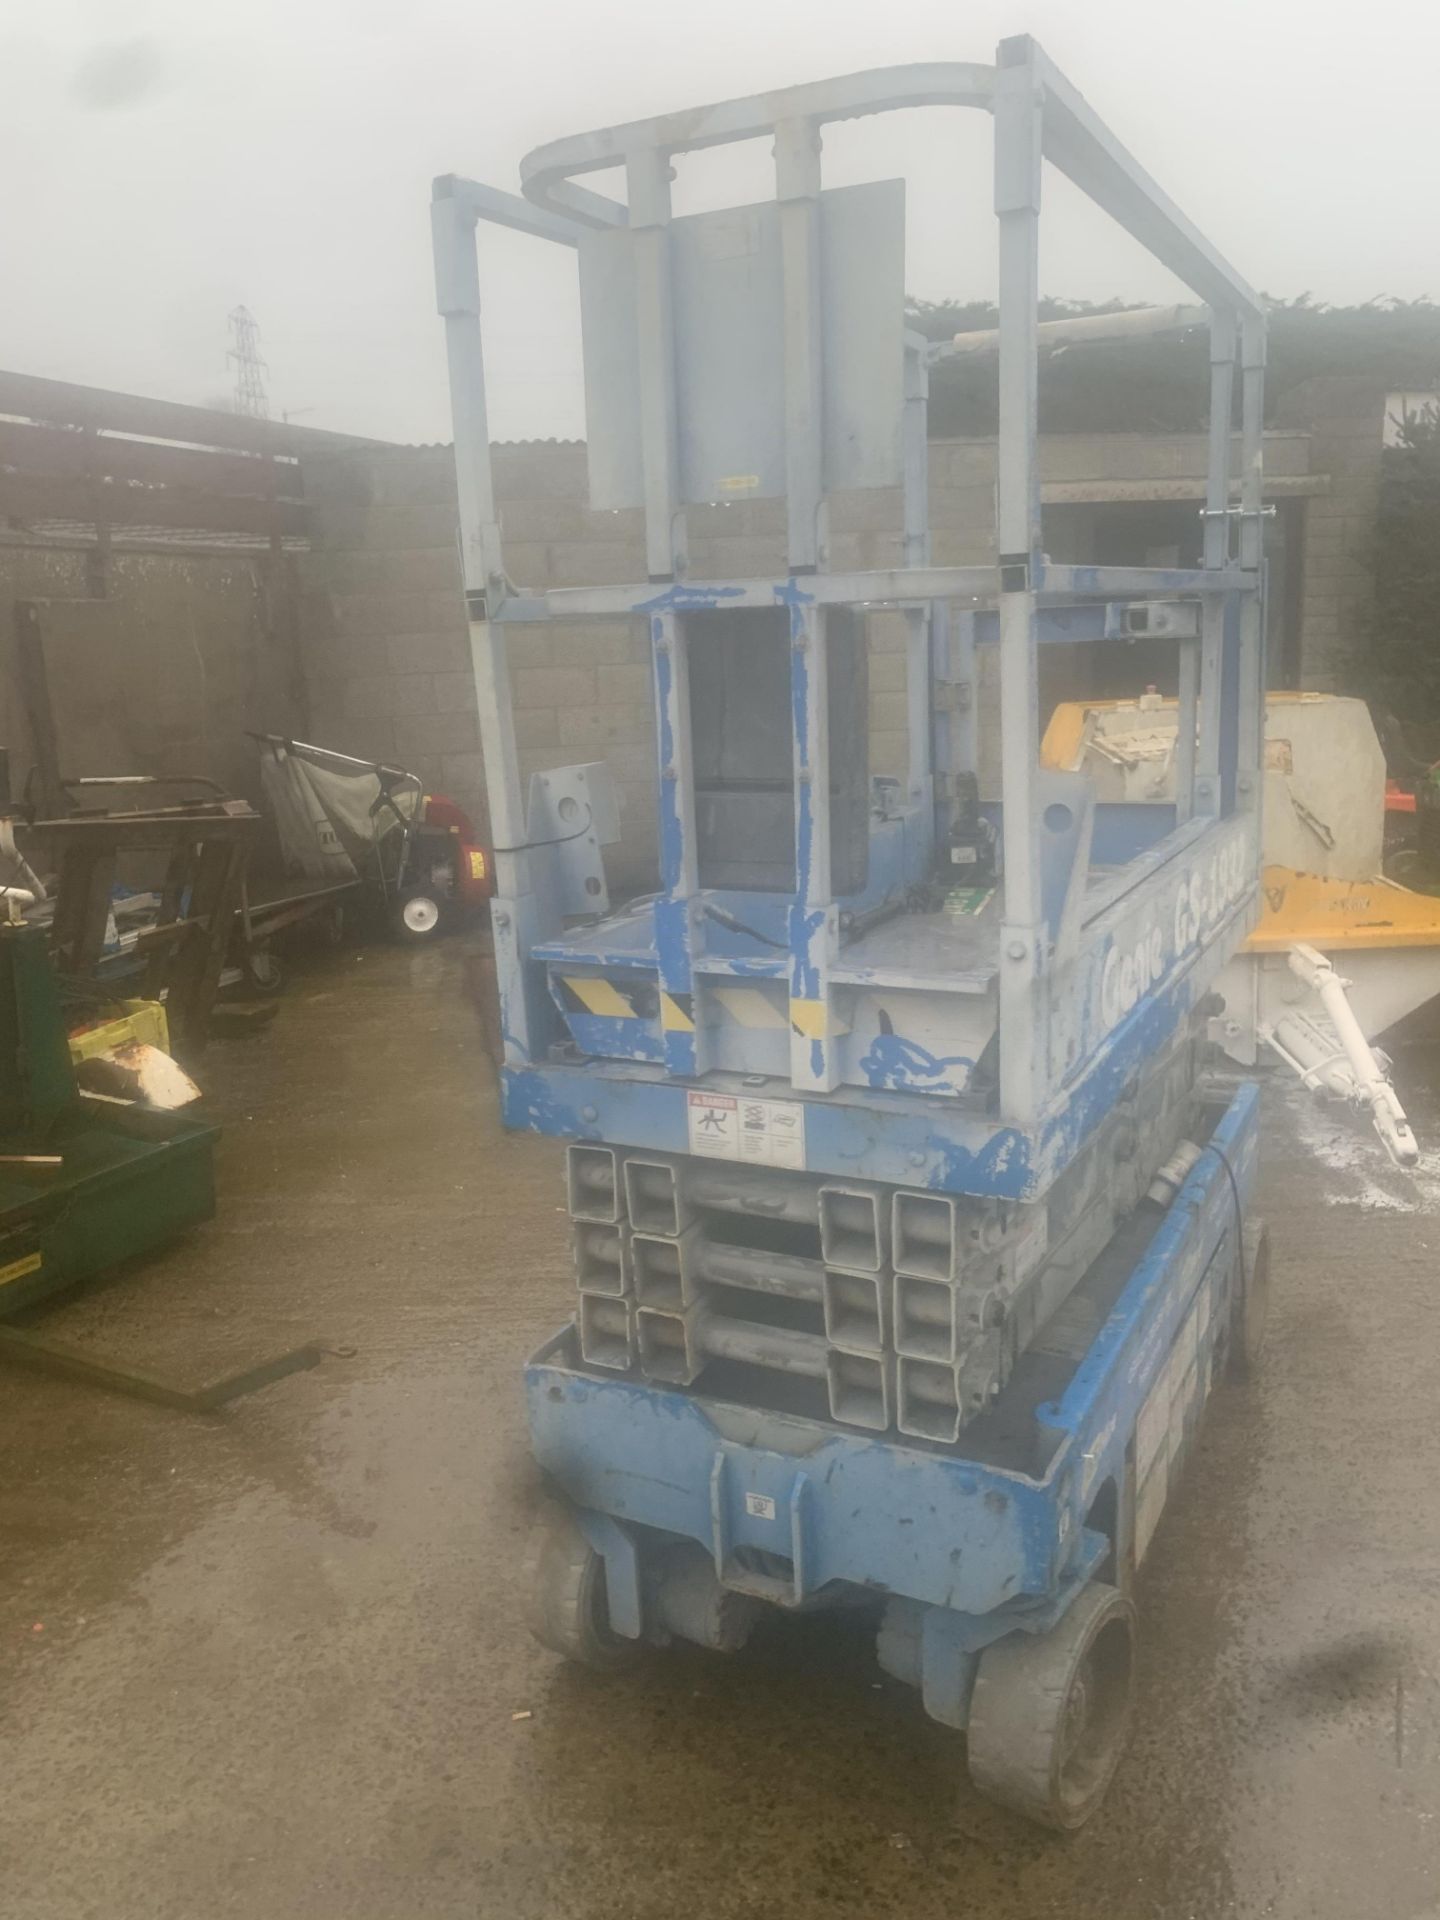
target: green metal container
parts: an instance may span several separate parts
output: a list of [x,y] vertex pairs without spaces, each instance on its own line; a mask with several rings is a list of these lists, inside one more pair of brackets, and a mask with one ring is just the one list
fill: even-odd
[[[0,1318],[9,1315],[83,1278],[158,1247],[214,1214],[214,1126],[177,1114],[159,1114],[117,1106],[112,1111],[81,1099],[70,1060],[66,1029],[43,928],[0,925]],[[14,1156],[59,1156],[59,1167],[13,1165]]]

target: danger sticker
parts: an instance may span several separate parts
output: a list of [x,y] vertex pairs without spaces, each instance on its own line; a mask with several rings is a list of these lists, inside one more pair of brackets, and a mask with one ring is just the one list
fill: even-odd
[[729,1159],[783,1168],[803,1169],[806,1165],[804,1104],[690,1091],[687,1096],[689,1148],[697,1156]]

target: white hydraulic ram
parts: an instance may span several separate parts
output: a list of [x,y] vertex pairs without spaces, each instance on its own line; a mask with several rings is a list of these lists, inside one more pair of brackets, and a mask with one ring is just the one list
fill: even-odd
[[1347,998],[1347,982],[1322,953],[1307,944],[1298,943],[1290,949],[1288,960],[1292,972],[1318,995],[1329,1023],[1328,1027],[1299,1009],[1288,1011],[1276,1023],[1260,1027],[1260,1038],[1272,1047],[1310,1089],[1325,1089],[1356,1105],[1369,1107],[1377,1134],[1396,1165],[1413,1166],[1419,1159],[1419,1147],[1387,1073],[1388,1061],[1371,1047]]

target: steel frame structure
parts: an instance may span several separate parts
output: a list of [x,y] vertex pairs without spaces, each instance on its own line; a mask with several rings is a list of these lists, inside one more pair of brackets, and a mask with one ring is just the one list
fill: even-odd
[[[684,1146],[687,1088],[754,1084],[755,1063],[720,1057],[705,1007],[718,981],[784,979],[788,1057],[760,1069],[806,1106],[809,1169],[1018,1200],[1042,1194],[1187,1019],[1252,920],[1257,896],[1263,653],[1261,480],[1265,323],[1260,299],[1153,182],[1030,38],[1002,41],[995,65],[922,65],[865,73],[559,140],[521,162],[522,198],[445,175],[432,198],[438,309],[445,319],[466,593],[497,869],[494,929],[505,1041],[504,1100],[508,1124],[646,1149]],[[940,568],[929,561],[925,426],[926,366],[945,352],[906,336],[902,567],[832,571],[822,464],[821,131],[826,122],[920,105],[956,106],[992,114],[999,249],[997,564]],[[975,769],[974,713],[955,718],[954,686],[973,686],[975,645],[999,644],[1004,903],[989,987],[998,1005],[998,1083],[989,1102],[934,1099],[935,1085],[847,1078],[836,995],[857,987],[829,862],[828,615],[836,607],[904,609],[908,636],[907,875],[931,864],[956,774]],[[1209,456],[1201,568],[1059,567],[1043,553],[1037,451],[1038,245],[1043,162],[1059,169],[1207,304],[1211,358]],[[489,449],[476,242],[482,220],[575,248],[589,231],[624,228],[632,235],[647,579],[626,585],[539,592],[517,590],[505,571]],[[788,567],[781,579],[698,579],[689,567],[678,452],[669,162],[675,154],[773,134],[783,282],[784,464]],[[528,820],[511,710],[510,658],[537,624],[624,615],[648,621],[656,685],[661,889],[652,906],[569,939],[554,880],[569,855]],[[717,608],[783,608],[789,620],[797,886],[776,936],[747,953],[714,933],[698,871],[687,616]],[[1173,635],[1180,658],[1179,802],[1174,832],[1098,882],[1088,870],[1093,821],[1085,795],[1039,767],[1038,645],[1121,633]],[[633,966],[639,943],[660,992],[655,1042],[624,1057],[577,1057],[555,1015],[551,963]],[[973,994],[977,982],[910,968],[900,986]],[[589,171],[624,167],[624,204],[578,183]],[[1232,506],[1232,411],[1237,370],[1241,396],[1239,503]]]

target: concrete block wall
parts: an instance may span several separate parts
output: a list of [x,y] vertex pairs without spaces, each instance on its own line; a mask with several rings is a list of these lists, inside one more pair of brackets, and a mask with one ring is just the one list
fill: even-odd
[[[459,560],[453,463],[449,447],[381,448],[307,463],[305,486],[315,514],[314,548],[304,562],[303,647],[313,735],[322,745],[402,764],[458,801],[482,826],[488,816]],[[654,727],[644,623],[621,621],[546,628],[511,636],[512,691],[522,774],[583,760],[604,759],[617,779],[623,844],[610,857],[611,875],[620,890],[652,884],[655,864]],[[640,516],[595,514],[587,508],[584,446],[543,442],[495,449],[508,570],[516,581],[535,588],[643,578],[645,569]]]
[[[607,859],[612,878],[619,889],[652,886],[656,868],[656,754],[649,642],[643,620],[562,624],[511,639],[512,696],[523,773],[592,758],[608,762],[619,790],[622,843]],[[589,507],[585,448],[579,442],[496,447],[495,465],[506,566],[512,578],[530,588],[550,588],[644,580],[646,570],[642,518],[638,511],[595,511]],[[690,509],[691,570],[723,577],[783,573],[785,565],[784,518],[780,501],[742,501]],[[903,774],[906,763],[903,622],[896,615],[871,621],[870,740],[872,770]],[[832,534],[836,566],[873,567],[897,563],[900,557],[898,493],[852,495],[839,505]]]
[[[616,782],[622,842],[606,854],[607,871],[617,894],[648,890],[656,881],[655,729],[645,622],[621,619],[556,625],[510,635],[510,668],[515,724],[523,778],[546,768],[593,760],[606,762]],[[539,589],[621,582],[645,578],[643,527],[640,513],[600,513],[589,508],[585,445],[553,442],[499,446],[493,451],[506,569],[516,584]]]
[[[313,737],[343,750],[400,761],[484,820],[483,776],[458,560],[454,477],[448,447],[349,450],[306,460],[306,488],[315,512],[315,547],[303,563],[302,644]],[[535,629],[511,638],[514,713],[523,774],[588,758],[608,761],[618,786],[623,841],[608,862],[618,890],[644,889],[655,875],[655,747],[647,636],[642,622],[618,620]],[[1360,556],[1373,522],[1381,416],[1367,383],[1326,382],[1284,432],[1267,437],[1267,463],[1272,473],[1331,475],[1329,494],[1309,500],[1302,598],[1303,680],[1310,685],[1342,684],[1344,647],[1363,611],[1367,587]],[[494,466],[507,570],[517,585],[538,589],[643,580],[645,569],[641,515],[590,509],[583,442],[499,445]],[[1140,489],[1134,497],[1190,497],[1206,471],[1203,435],[1046,435],[1040,457],[1047,499],[1075,500],[1120,481]],[[937,565],[993,563],[994,446],[985,440],[951,440],[930,445],[931,548]],[[782,503],[741,500],[689,511],[692,568],[698,576],[764,576],[784,572]],[[903,619],[888,613],[870,619],[870,759],[872,771],[904,775],[907,757]],[[832,565],[876,569],[901,562],[899,492],[877,491],[839,496],[831,507]],[[991,648],[979,657],[977,697],[982,789],[993,793],[998,779],[998,663]]]
[[1285,399],[1285,417],[1309,432],[1312,468],[1330,476],[1326,493],[1307,502],[1301,572],[1301,654],[1304,686],[1321,691],[1353,691],[1355,655],[1363,648],[1374,591],[1368,556],[1374,540],[1379,497],[1386,393],[1384,381],[1363,377],[1321,377],[1296,387]]
[[483,826],[486,816],[482,762],[457,547],[454,472],[448,448],[393,448],[311,456],[305,463],[305,483],[313,514],[312,550],[302,559],[301,655],[308,692],[309,738],[342,752],[402,765],[456,800]]
[[[453,463],[446,446],[351,451],[306,462],[306,491],[314,512],[314,548],[303,560],[302,651],[313,739],[344,752],[402,763],[484,820],[483,774],[458,556]],[[510,646],[512,696],[522,775],[583,760],[605,760],[617,783],[622,841],[606,859],[617,892],[653,886],[656,869],[656,747],[648,636],[644,622],[621,619],[512,631]],[[641,515],[590,509],[584,444],[551,442],[498,446],[494,456],[506,566],[513,581],[537,589],[643,580],[646,569]],[[741,502],[691,511],[692,567],[722,575],[784,571],[784,525],[780,502]],[[873,770],[903,774],[906,764],[903,621],[884,615],[871,624],[871,762]],[[853,495],[836,515],[835,564],[852,567],[893,565],[900,559],[898,494]]]

